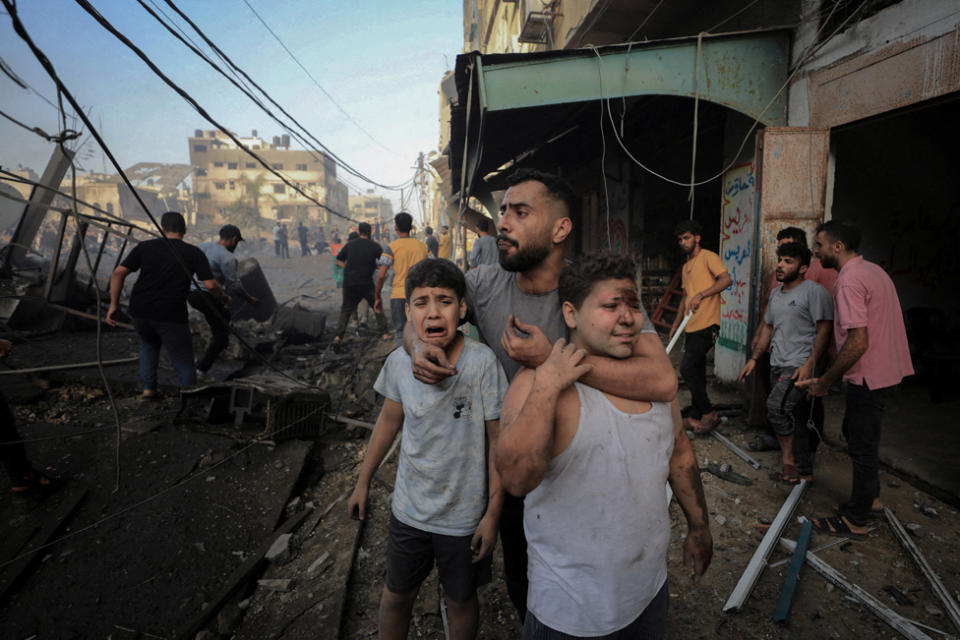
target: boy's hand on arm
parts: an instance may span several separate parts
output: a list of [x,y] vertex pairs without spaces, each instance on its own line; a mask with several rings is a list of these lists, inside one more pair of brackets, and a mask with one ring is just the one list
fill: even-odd
[[494,515],[488,510],[482,518],[474,534],[471,542],[472,558],[473,563],[479,562],[488,556],[495,548],[497,536],[499,517]]
[[347,507],[349,517],[362,521],[365,520],[365,515],[369,486],[365,483],[361,484],[358,480],[358,483],[348,500]]
[[502,510],[504,495],[501,478],[497,470],[495,458],[499,436],[499,419],[485,420],[485,426],[487,438],[488,480],[488,505],[472,539],[471,546],[473,553],[472,562],[478,562],[490,554],[495,547],[499,521]]
[[567,343],[562,337],[553,346],[546,360],[536,368],[534,375],[534,390],[542,390],[555,396],[593,369],[593,365],[582,362],[587,355],[585,349],[577,349],[575,345]]
[[688,531],[683,548],[683,566],[690,571],[693,582],[698,582],[709,566],[712,559],[712,539],[707,518],[708,512],[701,482],[698,464],[692,445],[683,427],[678,403],[675,399],[671,405],[672,418],[674,423],[675,445],[670,461],[669,482],[688,522]]

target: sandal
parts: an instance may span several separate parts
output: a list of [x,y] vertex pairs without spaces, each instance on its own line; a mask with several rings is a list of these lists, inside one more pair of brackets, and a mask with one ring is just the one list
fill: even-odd
[[793,486],[799,484],[800,478],[794,465],[784,464],[781,470],[768,474],[770,479],[780,483]]
[[693,429],[694,433],[700,435],[706,435],[721,423],[719,417],[711,420],[702,417],[699,424],[694,426]]
[[861,540],[866,539],[867,533],[857,533],[852,531],[847,523],[842,516],[830,516],[832,517],[811,518],[812,528],[818,532],[833,536],[841,536],[848,537],[855,540]]

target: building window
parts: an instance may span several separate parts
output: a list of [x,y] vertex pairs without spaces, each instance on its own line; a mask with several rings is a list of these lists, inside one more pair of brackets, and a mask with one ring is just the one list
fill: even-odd
[[273,193],[275,193],[280,194],[285,192],[285,185],[283,184],[274,184],[273,187]]
[[112,203],[108,202],[105,206],[108,213],[113,214],[114,212],[114,208]]
[[230,170],[237,170],[238,168],[238,163],[236,162],[231,162],[227,164],[227,168]]
[[195,171],[196,176],[206,176],[208,171],[204,168],[196,168]]
[[272,166],[273,169],[278,170],[282,170],[283,168],[283,164],[281,163],[273,163]]
[[193,147],[193,151],[196,152],[206,152],[207,148],[205,144],[194,144]]
[[307,169],[307,164],[303,163],[305,164],[296,164],[296,170],[306,171]]
[[230,181],[229,184],[229,189],[231,190],[235,190],[235,183],[234,181]]
[[225,165],[223,164],[225,163],[217,161],[215,162],[214,163],[214,167],[221,168]]
[[224,182],[216,182],[215,185],[215,189],[220,190],[224,190],[226,186]]
[[254,169],[258,166],[256,162],[246,162],[245,164],[245,168],[248,169]]

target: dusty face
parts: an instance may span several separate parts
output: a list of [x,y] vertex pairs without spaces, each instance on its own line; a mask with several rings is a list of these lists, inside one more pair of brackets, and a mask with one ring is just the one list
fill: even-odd
[[684,254],[689,256],[699,245],[701,237],[700,235],[695,235],[690,232],[686,232],[677,237],[678,244]]
[[776,280],[785,284],[790,283],[802,277],[806,270],[806,266],[801,264],[797,258],[789,256],[779,256],[777,266],[775,273]]
[[824,268],[836,268],[838,265],[837,257],[840,243],[835,242],[831,242],[829,237],[825,232],[821,231],[816,234],[814,241],[813,254],[820,260],[821,264]]
[[408,320],[415,328],[418,338],[422,341],[444,349],[456,338],[458,322],[466,315],[466,300],[458,300],[455,292],[451,289],[443,287],[416,287],[412,293],[406,307],[406,315]]
[[643,326],[643,315],[637,290],[634,282],[627,279],[611,279],[597,282],[578,310],[569,301],[563,304],[564,319],[571,330],[571,340],[592,355],[600,355],[618,358],[625,358],[631,356]]
[[510,187],[505,194],[500,208],[501,218],[498,227],[498,247],[500,254],[500,265],[508,271],[521,272],[527,271],[538,265],[548,256],[552,246],[552,235],[555,218],[552,208],[554,204],[551,200],[543,184],[537,181],[530,180]]

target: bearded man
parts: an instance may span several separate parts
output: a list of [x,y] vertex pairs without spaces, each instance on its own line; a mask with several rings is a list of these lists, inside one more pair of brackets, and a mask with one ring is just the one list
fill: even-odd
[[[571,233],[579,202],[571,188],[560,178],[540,171],[522,170],[511,176],[500,209],[498,236],[499,264],[480,265],[466,274],[468,311],[467,320],[476,326],[483,341],[492,349],[511,380],[521,368],[535,369],[548,358],[556,341],[568,335],[558,295],[559,276],[565,266],[566,244]],[[592,355],[582,361],[592,368],[579,379],[584,383],[608,393],[641,401],[668,402],[675,398],[677,386],[676,376],[662,343],[644,311],[644,325],[630,358],[621,359]],[[526,612],[527,578],[527,551],[523,528],[523,498],[507,495],[501,516],[500,535],[503,545],[505,579],[510,597],[522,621]],[[404,335],[404,346],[411,355],[414,376],[423,383],[435,384],[456,373],[442,350],[417,340],[415,332],[408,325]],[[699,485],[699,473],[694,466],[689,472]]]

